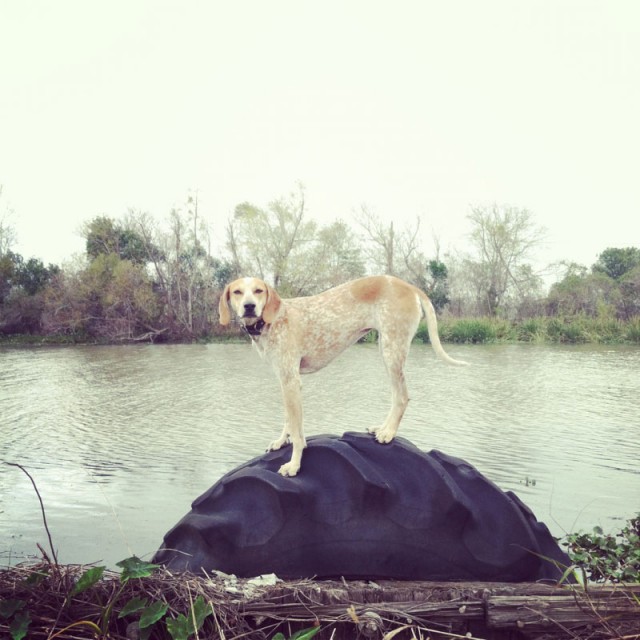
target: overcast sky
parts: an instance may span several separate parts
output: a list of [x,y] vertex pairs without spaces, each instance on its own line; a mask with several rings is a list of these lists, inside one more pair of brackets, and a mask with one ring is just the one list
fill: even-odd
[[161,221],[194,190],[199,191],[200,209],[220,243],[225,222],[237,203],[248,200],[260,206],[293,190],[298,180],[305,185],[309,214],[320,221],[347,220],[364,202],[382,218],[408,222],[421,215],[425,251],[432,251],[432,229],[445,249],[463,249],[471,206],[496,202],[529,209],[549,233],[540,261],[571,260],[590,265],[605,247],[640,246],[640,2],[636,0],[558,0],[286,1],[0,0],[0,155],[0,217],[12,209],[20,253],[58,264],[83,250],[80,223],[101,214],[118,218],[130,208],[148,211]]

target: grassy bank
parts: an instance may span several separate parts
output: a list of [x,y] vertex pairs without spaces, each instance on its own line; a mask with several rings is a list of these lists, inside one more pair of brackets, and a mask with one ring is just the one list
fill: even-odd
[[[491,318],[442,319],[438,327],[442,342],[474,344],[508,343],[523,342],[527,343],[606,344],[640,344],[640,316],[626,322],[613,319],[592,318],[584,316],[562,318],[556,317],[539,317],[517,322]],[[421,324],[416,338],[428,342],[426,326]]]
[[[442,342],[469,344],[524,343],[557,344],[640,344],[640,315],[628,321],[622,321],[610,318],[595,318],[584,316],[572,316],[570,317],[540,317],[517,321],[511,321],[494,318],[444,318],[439,321],[439,332]],[[133,340],[117,340],[97,339],[86,336],[60,335],[50,335],[4,334],[0,333],[0,346],[32,346],[86,344],[133,344],[142,342]],[[192,341],[201,343],[216,342],[235,342],[247,339],[240,331],[233,333],[228,330],[223,334],[218,334]],[[421,323],[416,336],[417,341],[429,342],[426,324]],[[363,341],[372,342],[376,340],[376,332],[372,332]]]

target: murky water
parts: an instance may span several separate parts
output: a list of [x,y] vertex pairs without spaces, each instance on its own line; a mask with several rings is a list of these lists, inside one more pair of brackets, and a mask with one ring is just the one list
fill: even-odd
[[[21,464],[32,474],[44,503],[49,527],[61,563],[115,562],[133,554],[146,558],[157,549],[165,532],[189,510],[190,502],[226,472],[260,453],[279,433],[283,416],[279,386],[272,371],[247,344],[206,345],[41,348],[0,350],[0,460]],[[629,347],[512,345],[471,347],[447,345],[448,352],[473,364],[465,369],[441,364],[427,345],[413,345],[408,363],[407,378],[412,399],[399,433],[424,450],[437,449],[467,460],[502,488],[514,490],[555,535],[599,525],[611,531],[640,510],[640,348]],[[388,385],[376,346],[358,344],[321,372],[303,378],[306,435],[360,431],[382,422],[388,407]],[[17,468],[0,463],[0,565],[18,562],[48,546],[38,498],[28,478]]]

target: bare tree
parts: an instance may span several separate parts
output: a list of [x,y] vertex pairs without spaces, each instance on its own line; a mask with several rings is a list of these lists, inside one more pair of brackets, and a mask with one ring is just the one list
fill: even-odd
[[[10,220],[14,213],[12,209],[6,204],[0,211],[0,259],[9,252],[16,241],[17,237],[13,224],[11,224]],[[3,192],[3,186],[0,184],[0,199],[2,198]]]
[[357,218],[358,225],[363,229],[366,246],[365,252],[369,259],[373,271],[401,277],[424,289],[426,279],[426,267],[427,261],[419,246],[419,236],[421,221],[417,216],[414,225],[408,225],[398,230],[392,220],[388,223],[383,221],[363,203]]
[[314,245],[318,226],[315,221],[306,219],[305,196],[303,187],[298,184],[298,190],[287,197],[271,201],[265,209],[247,202],[237,205],[233,217],[227,224],[227,247],[231,254],[234,267],[239,273],[253,273],[266,280],[270,281],[286,295],[297,294],[299,290],[304,289],[304,274],[296,267],[302,260],[301,256],[306,255]]
[[527,262],[542,243],[546,233],[545,229],[535,224],[533,215],[529,210],[506,206],[494,205],[490,207],[473,207],[468,218],[472,224],[471,241],[476,253],[465,261],[465,268],[472,287],[475,292],[481,312],[495,317],[503,304],[509,299],[525,298],[539,287],[540,279]]
[[169,213],[168,230],[160,229],[148,213],[130,211],[126,223],[132,226],[143,240],[146,248],[148,261],[154,271],[158,294],[163,301],[164,322],[175,337],[193,337],[207,333],[212,311],[215,306],[214,291],[215,262],[208,249],[210,245],[209,230],[200,216],[197,195],[188,197],[185,208],[175,208]]

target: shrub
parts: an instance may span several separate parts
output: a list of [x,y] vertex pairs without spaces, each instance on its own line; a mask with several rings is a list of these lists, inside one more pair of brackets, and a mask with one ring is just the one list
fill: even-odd
[[587,341],[587,336],[584,330],[582,318],[577,317],[570,322],[557,318],[552,318],[547,325],[547,333],[549,338],[552,342],[569,343],[583,343]]
[[591,340],[594,342],[598,342],[608,344],[621,342],[623,335],[623,325],[620,321],[613,319],[598,319],[593,321],[591,329]]
[[542,318],[531,318],[522,322],[517,329],[518,340],[525,342],[542,342],[546,337],[546,321]]
[[636,316],[631,319],[627,325],[625,335],[625,339],[631,342],[640,343],[640,316]]

